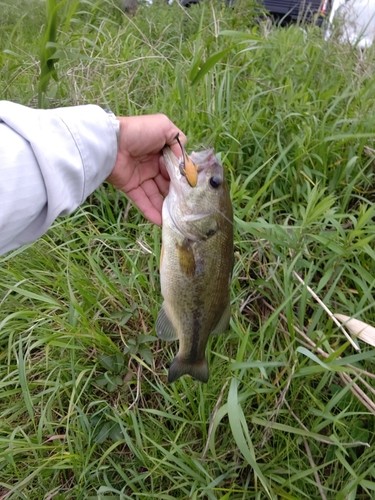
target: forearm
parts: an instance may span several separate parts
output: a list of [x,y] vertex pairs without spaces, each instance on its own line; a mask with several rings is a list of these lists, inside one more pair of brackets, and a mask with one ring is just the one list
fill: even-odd
[[36,110],[5,101],[0,101],[0,254],[26,243],[33,241],[46,232],[57,216],[69,214],[86,199],[110,174],[114,166],[117,152],[117,141],[115,131],[107,113],[100,108],[92,105],[50,110]]

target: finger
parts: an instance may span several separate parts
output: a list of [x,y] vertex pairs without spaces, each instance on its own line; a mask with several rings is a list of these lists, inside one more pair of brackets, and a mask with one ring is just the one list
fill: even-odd
[[136,175],[133,174],[131,181],[129,182],[130,186],[129,185],[130,189],[133,189],[147,181],[152,179],[159,175],[160,175],[160,163],[159,163],[161,155],[159,152],[158,154],[154,154],[145,156],[140,160],[138,159],[135,161],[136,167],[135,169]]
[[165,160],[163,156],[161,156],[159,162],[160,167],[160,171],[164,178],[166,179],[170,179],[166,166],[166,164]]
[[[169,191],[169,186],[170,184],[169,177],[165,179],[164,172],[161,171],[161,174],[156,176],[154,179],[160,193],[163,197],[167,196],[167,195]],[[165,165],[163,168],[166,173]],[[166,175],[168,175],[167,172]]]
[[[128,192],[127,195],[142,212],[148,220],[158,225],[162,225],[162,220],[161,213],[163,200],[155,185],[155,190],[151,191],[151,195],[152,201],[148,196],[143,188],[145,185],[139,187]],[[155,205],[158,207],[156,209]]]
[[162,213],[163,198],[157,183],[156,183],[154,178],[154,180],[146,181],[142,186],[144,192],[147,198],[159,213]]

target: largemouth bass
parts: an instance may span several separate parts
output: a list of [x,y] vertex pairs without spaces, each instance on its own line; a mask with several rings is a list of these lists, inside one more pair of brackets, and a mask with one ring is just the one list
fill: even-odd
[[233,218],[232,207],[223,167],[212,150],[193,153],[189,158],[184,151],[185,159],[192,162],[185,170],[181,169],[181,161],[172,152],[169,147],[164,147],[163,154],[166,166],[171,181],[168,195],[164,201],[162,215],[163,222],[162,237],[162,247],[160,263],[161,289],[164,301],[156,322],[156,334],[163,340],[179,340],[179,352],[170,365],[167,381],[172,382],[187,373],[199,381],[208,382],[209,370],[205,352],[209,334],[219,334],[228,330],[230,317],[230,285],[233,263]]

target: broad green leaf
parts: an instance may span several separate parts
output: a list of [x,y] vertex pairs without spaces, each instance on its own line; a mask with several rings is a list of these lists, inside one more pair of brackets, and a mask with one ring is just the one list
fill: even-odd
[[193,86],[197,84],[212,68],[232,50],[232,47],[228,47],[228,48],[216,53],[207,59],[206,61],[197,72],[191,82],[192,87]]

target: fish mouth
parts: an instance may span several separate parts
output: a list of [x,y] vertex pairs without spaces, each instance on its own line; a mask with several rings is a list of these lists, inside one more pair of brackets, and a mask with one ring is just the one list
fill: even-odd
[[196,187],[198,180],[198,167],[191,159],[186,152],[179,138],[179,134],[177,134],[175,138],[181,148],[182,156],[178,166],[181,175],[185,177],[190,187]]

